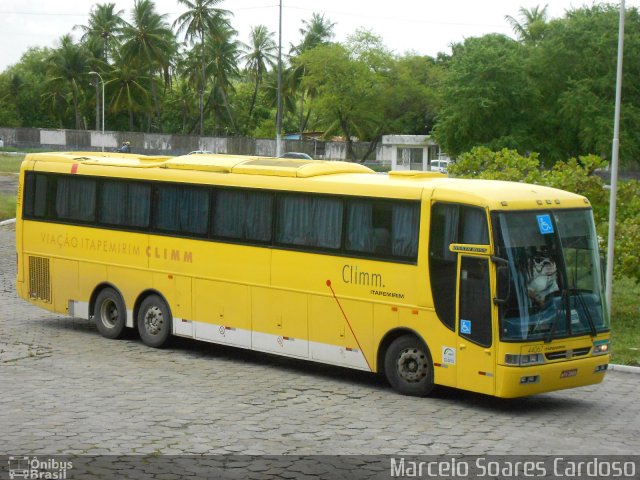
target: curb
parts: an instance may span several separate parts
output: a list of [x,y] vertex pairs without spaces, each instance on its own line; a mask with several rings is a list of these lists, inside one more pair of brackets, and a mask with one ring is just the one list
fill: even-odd
[[3,226],[12,224],[16,223],[16,218],[12,218],[4,221],[0,221],[0,226]]
[[627,373],[640,374],[640,367],[634,366],[623,365],[615,364],[609,364],[608,366],[608,370],[611,371],[616,371],[623,372]]

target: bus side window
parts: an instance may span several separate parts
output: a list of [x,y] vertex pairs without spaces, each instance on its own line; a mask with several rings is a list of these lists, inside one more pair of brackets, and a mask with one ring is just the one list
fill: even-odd
[[61,176],[57,178],[55,202],[55,211],[56,217],[60,219],[87,223],[95,221],[96,189],[96,180],[89,178]]
[[283,195],[278,198],[278,217],[276,233],[276,241],[281,244],[308,247],[316,247],[324,249],[339,249],[341,245],[343,217],[343,202],[339,199],[309,195],[296,195]]
[[200,236],[205,236],[208,230],[209,208],[209,190],[202,188],[168,184],[164,185],[156,185],[154,198],[156,205],[154,225],[158,230],[163,231],[194,234]]
[[347,219],[346,246],[347,251],[372,254],[383,257],[416,258],[418,248],[419,206],[408,202],[380,202],[362,199],[349,201]]
[[151,189],[150,185],[136,182],[128,182],[116,180],[107,180],[102,183],[100,190],[98,206],[99,222],[103,224],[118,226],[144,228],[148,227],[150,216],[150,193]]
[[256,242],[270,242],[272,237],[273,199],[273,194],[266,192],[238,190],[221,190],[215,191],[215,205],[212,211],[212,237],[217,237]]

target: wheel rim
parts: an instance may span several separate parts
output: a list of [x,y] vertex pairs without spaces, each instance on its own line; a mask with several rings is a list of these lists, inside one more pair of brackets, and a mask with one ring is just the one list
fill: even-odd
[[117,324],[119,316],[118,308],[115,302],[107,298],[102,304],[100,308],[100,317],[102,324],[108,328],[115,328]]
[[407,348],[400,352],[397,362],[397,370],[400,377],[405,381],[411,383],[419,382],[428,375],[429,366],[426,354],[418,348]]
[[151,335],[158,335],[162,330],[164,322],[163,314],[160,308],[155,305],[147,310],[144,319],[144,326],[146,331]]

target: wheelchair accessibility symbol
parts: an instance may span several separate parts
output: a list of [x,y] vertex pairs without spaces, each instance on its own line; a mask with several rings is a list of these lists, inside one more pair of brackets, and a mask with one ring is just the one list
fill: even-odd
[[471,333],[471,321],[469,320],[465,320],[461,319],[460,322],[460,333],[470,335]]
[[539,230],[542,235],[550,234],[554,233],[554,229],[551,220],[550,215],[546,214],[542,215],[537,215],[537,219]]

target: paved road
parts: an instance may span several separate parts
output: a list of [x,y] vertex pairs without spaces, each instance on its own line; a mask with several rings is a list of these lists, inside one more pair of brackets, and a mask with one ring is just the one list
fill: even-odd
[[146,347],[132,334],[124,340],[110,341],[101,337],[92,323],[53,315],[19,300],[14,293],[15,257],[13,228],[0,226],[0,454],[209,454],[228,453],[257,454],[471,454],[637,454],[640,449],[640,375],[611,371],[601,385],[507,401],[443,388],[427,399],[398,396],[378,376],[180,339],[170,349],[156,350]]

